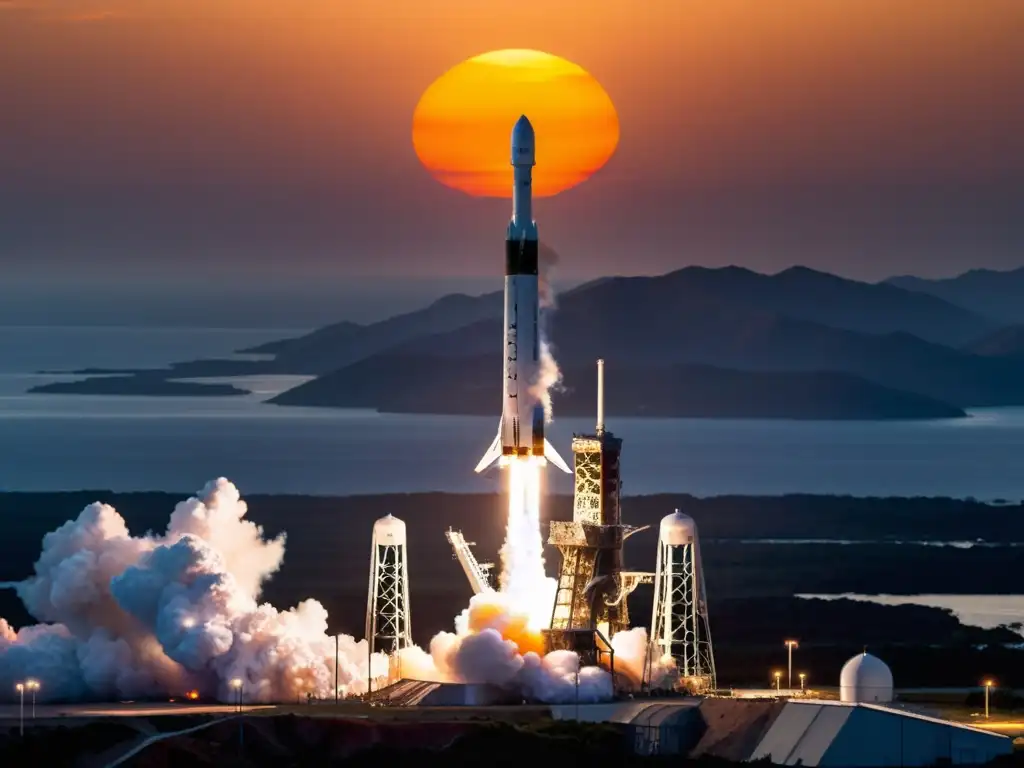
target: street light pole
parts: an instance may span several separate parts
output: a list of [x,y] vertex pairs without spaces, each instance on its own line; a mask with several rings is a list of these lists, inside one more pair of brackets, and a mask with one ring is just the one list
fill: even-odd
[[776,686],[777,693],[781,693],[781,672],[775,671],[774,675]]
[[38,680],[30,679],[26,681],[26,687],[30,690],[32,697],[31,701],[32,707],[31,712],[31,716],[33,720],[36,718],[36,693],[40,687]]
[[579,721],[579,661],[577,661],[577,669],[575,675],[575,718],[578,724]]
[[230,685],[234,692],[235,704],[237,713],[241,713],[242,709],[242,694],[243,682],[241,678],[234,678],[230,681]]
[[985,690],[985,718],[989,720],[990,714],[990,691],[993,684],[993,680],[985,680],[984,684]]
[[799,646],[797,640],[786,640],[785,644],[788,650],[788,688],[792,691],[792,653],[794,648]]
[[238,743],[239,757],[240,759],[243,753],[243,742],[244,736],[243,721],[240,716],[242,711],[243,681],[241,678],[233,678],[230,682],[230,686],[236,693],[236,711],[239,715],[238,721],[239,723],[239,739]]
[[801,691],[802,693],[805,692],[805,685],[806,673],[800,673],[799,676]]
[[25,684],[20,682],[16,684],[16,689],[19,693],[20,699],[19,736],[24,737],[24,694]]

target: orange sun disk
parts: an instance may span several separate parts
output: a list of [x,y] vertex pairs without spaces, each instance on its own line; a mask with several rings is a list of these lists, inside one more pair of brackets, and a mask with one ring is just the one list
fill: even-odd
[[560,57],[538,51],[509,49],[483,54],[464,61],[433,82],[421,97],[413,115],[412,140],[417,156],[426,169],[441,183],[475,196],[511,197],[510,138],[512,127],[521,114],[528,115],[537,135],[537,163],[533,177],[534,197],[549,197],[583,182],[606,164],[619,144],[619,121],[613,102],[595,78],[579,66]]

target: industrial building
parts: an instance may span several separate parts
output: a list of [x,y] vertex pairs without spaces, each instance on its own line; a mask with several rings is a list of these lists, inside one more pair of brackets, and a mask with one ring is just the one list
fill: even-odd
[[1012,752],[1012,739],[973,727],[883,705],[815,700],[749,701],[720,698],[691,698],[621,702],[601,705],[566,705],[551,707],[554,718],[595,722],[620,723],[625,729],[636,753],[718,757],[735,761],[769,760],[772,764],[850,768],[931,766],[936,764],[977,765]]
[[792,701],[787,703],[749,759],[766,758],[774,764],[816,766],[929,766],[944,762],[961,765],[978,765],[1012,751],[1012,741],[1007,737],[968,726],[882,705],[828,701]]
[[553,717],[624,725],[635,750],[641,754],[678,754],[692,757],[711,756],[736,761],[767,760],[773,764],[851,768],[930,766],[938,763],[977,765],[1012,752],[1012,741],[1008,737],[887,704],[893,700],[893,677],[887,664],[865,651],[846,662],[840,674],[840,701],[778,698],[749,699],[726,697],[717,698],[649,699],[579,707],[553,707]]

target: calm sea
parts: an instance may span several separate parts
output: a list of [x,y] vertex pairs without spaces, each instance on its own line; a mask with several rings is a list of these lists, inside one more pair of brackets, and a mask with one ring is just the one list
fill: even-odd
[[[54,379],[37,371],[85,367],[160,366],[175,360],[221,355],[268,340],[294,335],[297,331],[268,329],[205,329],[45,328],[0,328],[0,490],[42,490],[89,489],[193,491],[215,476],[228,476],[246,493],[354,494],[423,491],[487,491],[497,488],[497,476],[476,476],[471,470],[489,444],[497,425],[497,404],[494,418],[391,415],[269,406],[260,401],[302,379],[268,377],[252,382],[258,393],[241,398],[169,398],[27,395],[27,387]],[[686,492],[698,495],[810,493],[868,495],[933,495],[1020,500],[1024,495],[1024,408],[975,411],[969,419],[916,422],[813,422],[611,418],[609,426],[625,440],[623,464],[625,493]],[[593,429],[588,420],[556,418],[552,442],[567,456],[572,432]],[[569,492],[568,477],[549,471],[553,489]]]

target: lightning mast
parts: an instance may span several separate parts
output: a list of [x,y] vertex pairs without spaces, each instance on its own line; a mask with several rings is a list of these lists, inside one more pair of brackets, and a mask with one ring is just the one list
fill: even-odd
[[412,645],[407,542],[405,522],[389,514],[375,522],[373,532],[365,632],[371,657],[374,652],[385,652],[391,660],[389,677],[400,676],[399,651]]
[[692,518],[678,511],[663,518],[660,525],[650,645],[647,656],[645,680],[649,686],[656,682],[651,679],[653,664],[671,659],[676,671],[676,683],[695,691],[714,689],[717,683],[709,623],[703,571],[696,525]]

